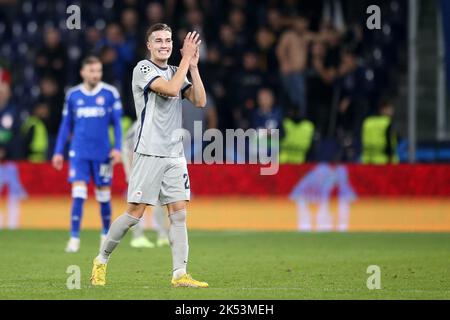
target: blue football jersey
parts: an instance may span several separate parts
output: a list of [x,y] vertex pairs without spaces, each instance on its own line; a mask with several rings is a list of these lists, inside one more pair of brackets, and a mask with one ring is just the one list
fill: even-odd
[[122,137],[120,121],[122,113],[122,106],[119,93],[114,87],[101,81],[94,90],[88,91],[81,84],[72,88],[67,92],[64,106],[62,123],[59,130],[57,142],[55,149],[55,154],[63,154],[65,144],[70,132],[72,134],[69,157],[81,159],[103,161],[108,158],[111,148],[109,137],[109,127],[112,123],[114,127],[114,137],[115,144],[114,148],[120,150]]

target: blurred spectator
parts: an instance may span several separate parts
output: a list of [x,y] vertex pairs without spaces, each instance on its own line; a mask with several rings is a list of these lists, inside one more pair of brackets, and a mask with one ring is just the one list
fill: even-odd
[[141,39],[138,39],[138,15],[134,8],[127,8],[122,12],[120,20],[123,29],[125,40],[134,50]]
[[[55,139],[56,135],[57,135],[62,116],[63,102],[64,96],[63,98],[62,90],[56,80],[56,79],[50,76],[44,76],[41,80],[39,84],[40,88],[40,95],[38,99],[40,103],[44,104],[48,107],[49,111],[48,128],[48,132],[49,136],[51,136],[50,140]],[[52,141],[51,144],[54,142]]]
[[23,158],[31,162],[45,162],[48,158],[48,148],[49,144],[48,142],[47,123],[49,116],[49,106],[42,102],[35,105],[33,109],[32,114],[21,126],[21,144],[23,149],[22,154]]
[[103,75],[102,79],[106,82],[108,83],[115,82],[115,74],[114,65],[117,59],[117,52],[110,46],[103,46],[100,51],[99,56],[100,59],[102,63],[103,69]]
[[[113,10],[114,12],[118,12],[121,13],[126,10],[131,8],[132,9],[138,10],[141,8],[142,4],[143,3],[139,0],[123,0],[119,1],[114,1]],[[118,16],[115,17],[118,18]]]
[[140,36],[138,29],[138,15],[135,9],[131,8],[126,8],[123,12],[121,16],[121,22],[124,32],[125,40],[127,44],[131,47],[134,53],[134,57],[130,61],[127,66],[124,76],[122,90],[122,96],[124,108],[124,113],[130,117],[135,118],[135,112],[134,110],[131,86],[132,77],[131,76],[134,66],[134,61],[146,58],[143,56],[137,57],[136,55],[138,47],[146,47],[144,39],[139,38]]
[[[188,25],[186,29],[190,31],[190,30],[194,30],[203,35],[202,44],[201,42],[200,49],[200,58],[199,62],[201,63],[206,60],[207,44],[205,37],[206,29],[205,31],[204,24],[204,17],[202,11],[201,11],[197,8],[193,8],[188,11],[187,16],[187,23]],[[180,43],[180,48],[182,47],[182,43]]]
[[222,54],[222,62],[226,68],[232,68],[236,66],[242,54],[242,46],[238,44],[235,33],[230,25],[225,24],[220,27],[220,50]]
[[241,9],[235,8],[229,13],[229,17],[228,22],[236,38],[236,42],[239,46],[243,46],[248,42],[249,36],[248,31],[249,33],[248,23],[247,25],[246,17],[244,13]]
[[215,104],[217,108],[218,120],[218,127],[222,130],[233,127],[233,120],[228,102],[231,101],[230,95],[226,96],[229,79],[227,69],[223,66],[220,51],[215,45],[208,47],[207,58],[203,66],[201,66],[204,78],[208,80],[204,83],[206,91],[215,99]]
[[260,27],[257,31],[255,38],[259,54],[259,65],[262,71],[267,73],[269,78],[268,80],[272,86],[276,87],[278,83],[278,67],[279,69],[275,48],[276,39],[274,34],[269,28],[265,27]]
[[257,107],[254,111],[252,117],[251,127],[258,129],[279,129],[282,123],[282,112],[281,108],[276,105],[275,99],[273,91],[270,88],[264,87],[258,90],[257,97]]
[[335,29],[341,31],[339,32],[344,32],[346,27],[344,19],[342,4],[340,0],[323,0],[323,12],[322,17],[323,21],[329,22],[333,25]]
[[341,59],[341,34],[329,23],[324,22],[321,25],[318,36],[318,40],[323,41],[326,46],[327,55],[326,53],[327,64],[337,69],[339,67]]
[[363,27],[360,25],[356,24],[352,24],[348,29],[343,35],[343,37],[342,41],[345,47],[348,48],[358,56],[363,56],[364,52],[363,43]]
[[83,57],[85,57],[91,55],[95,50],[97,45],[100,41],[102,37],[101,33],[97,28],[93,27],[88,27],[85,34],[85,39],[83,53]]
[[210,46],[207,51],[206,60],[202,68],[202,71],[208,81],[205,81],[205,87],[207,92],[212,92],[216,97],[220,98],[224,98],[226,92],[225,91],[224,83],[226,79],[226,71],[224,67],[221,62],[222,60],[221,54],[219,50],[216,46]]
[[165,20],[164,8],[162,4],[159,2],[152,2],[147,5],[146,12],[147,23],[150,27],[152,24],[159,23]]
[[257,55],[255,51],[246,51],[243,56],[243,67],[233,78],[234,87],[233,91],[233,106],[234,110],[233,112],[236,127],[247,129],[250,125],[250,117],[256,106],[256,96],[259,88],[264,85],[265,76],[259,68]]
[[282,34],[281,39],[277,48],[277,54],[280,67],[283,86],[290,100],[299,110],[301,115],[305,116],[307,111],[306,90],[305,70],[307,65],[308,48],[309,44],[312,39],[312,34],[310,33],[308,28],[309,24],[308,19],[304,17],[298,17],[293,20],[293,26]]
[[11,102],[11,90],[9,84],[0,82],[0,159],[9,159],[13,157],[15,153],[14,144],[14,139],[13,139],[16,134],[19,123],[18,122],[17,107]]
[[[111,23],[106,28],[106,37],[101,40],[98,44],[98,48],[102,49],[106,47],[108,48],[105,59],[107,63],[111,63],[112,67],[113,75],[109,82],[120,88],[123,93],[123,85],[125,82],[125,77],[130,77],[126,72],[129,68],[135,57],[135,49],[132,43],[127,41],[120,25],[115,23]],[[114,50],[114,54],[109,52],[110,49]],[[105,51],[101,53],[105,56]]]
[[297,108],[290,108],[286,118],[283,121],[283,137],[281,140],[280,147],[279,162],[281,163],[298,164],[303,163],[309,159],[314,135],[314,124],[301,116]]
[[333,94],[333,83],[338,72],[327,58],[327,53],[324,41],[316,40],[312,45],[311,55],[309,61],[309,65],[307,81],[307,101],[309,107],[308,114],[316,125],[317,126],[316,130],[321,136],[325,136],[329,125]]
[[278,132],[276,141],[272,139],[273,130],[279,130],[282,125],[282,110],[276,103],[274,93],[270,87],[261,87],[257,93],[257,106],[251,115],[251,127],[256,130],[256,134],[254,137],[250,137],[249,144],[249,156],[254,157],[259,157],[259,152],[265,150],[260,148],[263,146],[267,146],[268,150],[268,154],[272,154],[272,147],[276,145],[277,151],[279,147],[279,142],[280,130]]
[[338,71],[339,76],[338,81],[340,92],[340,100],[338,108],[338,129],[357,135],[363,118],[367,110],[365,105],[364,92],[365,72],[363,66],[358,64],[357,58],[352,51],[345,51],[343,54],[341,64]]
[[45,30],[44,39],[44,46],[37,52],[36,57],[36,63],[37,69],[40,75],[50,75],[58,80],[56,81],[61,84],[65,83],[66,77],[67,60],[68,60],[66,47],[61,43],[61,38],[60,33],[57,29],[53,28],[49,28]]
[[[201,108],[195,107],[188,99],[183,99],[182,106],[183,128],[189,131],[190,135],[191,141],[187,140],[184,143],[185,156],[188,160],[191,159],[192,161],[194,156],[203,150],[203,135],[206,130],[219,128],[218,127],[217,109],[213,97],[207,92],[207,103],[205,107]],[[201,130],[195,128],[201,124]]]
[[392,125],[392,120],[394,113],[394,107],[389,101],[382,101],[379,107],[379,114],[377,115],[367,117],[363,123],[362,136],[362,155],[361,159],[363,164],[375,164],[379,165],[391,163],[398,163],[397,148],[397,138]]
[[270,8],[267,13],[267,23],[270,29],[275,33],[275,38],[280,39],[282,33],[284,28],[284,24],[283,17],[278,9],[274,8]]
[[345,51],[342,56],[342,60],[338,72],[339,76],[338,81],[338,85],[340,96],[338,105],[336,131],[338,141],[341,147],[339,161],[355,161],[357,154],[356,147],[358,142],[357,140],[360,135],[361,123],[368,110],[364,87],[365,79],[365,71],[363,66],[358,64],[357,58],[352,51]]

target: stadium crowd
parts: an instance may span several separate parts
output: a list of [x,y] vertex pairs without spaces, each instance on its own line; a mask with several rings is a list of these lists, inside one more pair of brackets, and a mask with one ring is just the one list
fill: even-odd
[[[79,69],[81,59],[90,54],[98,55],[103,63],[104,81],[117,87],[121,93],[125,116],[135,120],[135,114],[131,91],[131,74],[136,62],[147,57],[144,38],[147,27],[157,22],[166,22],[173,30],[174,49],[170,63],[177,65],[180,59],[181,41],[189,30],[197,30],[203,37],[200,59],[200,68],[208,95],[208,109],[197,114],[186,114],[186,120],[206,120],[206,127],[229,128],[277,128],[281,130],[281,150],[292,148],[303,154],[286,162],[321,161],[359,161],[360,155],[361,127],[366,117],[377,112],[379,102],[383,95],[395,96],[398,85],[394,85],[396,74],[403,72],[401,58],[405,45],[405,21],[403,1],[383,1],[383,30],[370,30],[365,27],[367,2],[321,0],[313,1],[279,0],[257,1],[235,0],[169,0],[164,2],[135,0],[71,1],[1,0],[0,8],[0,159],[28,159],[38,161],[46,159],[30,159],[35,134],[46,135],[46,145],[37,146],[46,149],[46,158],[51,157],[61,118],[65,89],[80,82]],[[66,7],[72,3],[81,6],[81,30],[69,30],[66,26]],[[295,137],[307,136],[309,141]]]

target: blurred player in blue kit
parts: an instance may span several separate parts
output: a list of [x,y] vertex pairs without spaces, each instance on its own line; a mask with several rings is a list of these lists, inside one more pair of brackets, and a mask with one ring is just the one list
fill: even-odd
[[[93,55],[83,59],[80,74],[84,82],[68,90],[65,99],[62,122],[59,129],[56,145],[52,161],[53,166],[58,170],[62,170],[64,158],[64,148],[69,136],[71,136],[71,140],[69,152],[70,165],[69,172],[69,181],[72,185],[71,232],[71,236],[66,248],[66,252],[78,252],[80,245],[80,229],[83,212],[83,206],[88,194],[87,186],[92,176],[95,187],[95,196],[100,205],[101,216],[103,225],[100,246],[104,240],[110,226],[111,214],[111,187],[113,165],[121,160],[121,147],[122,135],[120,122],[122,113],[122,106],[119,93],[114,87],[101,81],[102,77],[102,65],[99,59]],[[114,147],[110,146],[108,130],[111,123],[114,128]]]

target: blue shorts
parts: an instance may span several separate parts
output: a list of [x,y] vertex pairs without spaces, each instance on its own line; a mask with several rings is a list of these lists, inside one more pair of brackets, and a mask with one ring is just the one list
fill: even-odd
[[105,161],[99,161],[71,158],[70,162],[69,171],[69,177],[68,181],[72,183],[76,181],[83,181],[89,184],[90,180],[91,175],[92,176],[95,186],[110,186],[112,182],[113,167],[109,159]]

